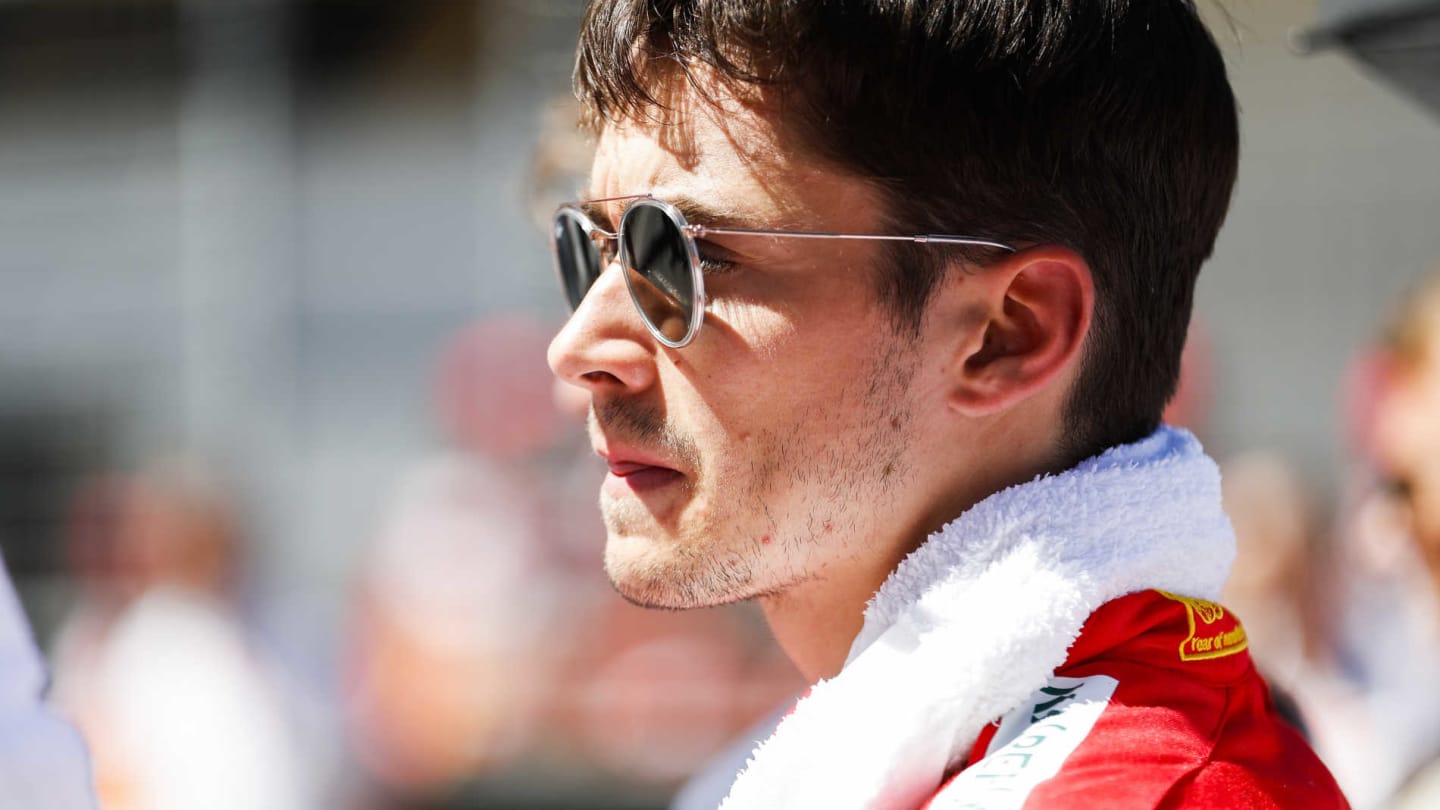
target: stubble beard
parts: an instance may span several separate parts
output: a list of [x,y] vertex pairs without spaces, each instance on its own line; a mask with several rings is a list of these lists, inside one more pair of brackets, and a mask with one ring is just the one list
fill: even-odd
[[[886,503],[890,492],[910,481],[912,469],[908,460],[913,415],[908,389],[918,364],[912,344],[898,338],[836,399],[860,398],[869,417],[844,426],[834,414],[803,413],[793,424],[757,433],[744,474],[702,469],[697,445],[668,425],[658,411],[635,401],[612,400],[592,409],[591,418],[651,447],[663,447],[694,466],[683,486],[691,487],[688,502],[663,538],[650,536],[658,520],[642,502],[602,498],[601,507],[608,534],[604,566],[614,588],[624,599],[642,607],[680,609],[717,606],[759,597],[781,595],[802,582],[820,576],[815,561],[856,555],[877,522],[872,507]],[[802,439],[818,431],[830,431],[831,440],[817,446]],[[780,497],[784,488],[799,494],[795,497]]]
[[[748,560],[737,554],[718,555],[708,531],[687,525],[682,516],[673,516],[670,537],[648,536],[665,530],[655,527],[662,519],[637,500],[601,497],[600,507],[608,535],[605,553],[605,569],[613,587],[626,600],[641,607],[683,609],[713,605],[743,599],[753,578]],[[590,421],[604,425],[607,435],[618,435],[645,446],[658,449],[685,467],[687,478],[676,485],[687,489],[687,500],[693,500],[698,490],[696,482],[707,480],[696,443],[668,424],[658,410],[638,401],[617,399],[591,406]]]

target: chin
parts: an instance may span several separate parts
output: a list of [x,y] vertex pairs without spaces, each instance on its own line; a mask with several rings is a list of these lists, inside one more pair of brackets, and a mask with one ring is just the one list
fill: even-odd
[[632,535],[618,536],[612,534],[606,543],[605,570],[615,590],[626,600],[643,607],[670,609],[686,609],[708,607],[742,601],[754,595],[751,567],[738,556],[674,540],[660,540]]

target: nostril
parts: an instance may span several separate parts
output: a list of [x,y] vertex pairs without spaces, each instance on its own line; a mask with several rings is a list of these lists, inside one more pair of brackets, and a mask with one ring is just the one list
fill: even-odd
[[610,372],[597,370],[585,373],[580,376],[587,382],[597,384],[621,384],[622,382],[619,377]]

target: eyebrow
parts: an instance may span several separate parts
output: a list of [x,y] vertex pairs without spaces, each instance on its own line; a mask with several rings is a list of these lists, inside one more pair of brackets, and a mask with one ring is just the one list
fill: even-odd
[[[676,208],[690,224],[714,228],[754,229],[763,230],[784,230],[796,228],[796,224],[787,217],[777,222],[760,222],[753,217],[735,209],[717,206],[682,193],[671,195],[659,193],[646,195],[668,203]],[[615,231],[615,223],[607,209],[610,204],[601,200],[619,200],[612,198],[594,198],[580,202],[578,206],[587,217],[606,230]]]
[[598,226],[607,231],[614,232],[615,227],[604,204],[592,201],[586,200],[576,204],[585,216]]
[[789,224],[785,222],[773,223],[759,223],[753,217],[732,209],[722,208],[682,195],[670,198],[662,198],[677,208],[689,223],[714,228],[729,228],[752,229],[758,228],[783,229]]

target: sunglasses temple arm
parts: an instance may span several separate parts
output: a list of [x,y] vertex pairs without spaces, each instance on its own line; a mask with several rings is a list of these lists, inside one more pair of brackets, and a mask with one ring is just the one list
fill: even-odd
[[946,244],[988,247],[1014,252],[1014,247],[997,241],[968,237],[935,234],[917,235],[851,234],[830,232],[780,231],[753,229],[713,227],[691,224],[686,228],[693,237],[702,238],[708,234],[813,239],[833,239],[875,241],[899,241],[926,244]]
[[990,240],[966,237],[958,237],[942,235],[920,235],[911,238],[915,243],[930,244],[951,244],[994,248],[1010,252],[1016,252],[1016,248],[1007,244]]

